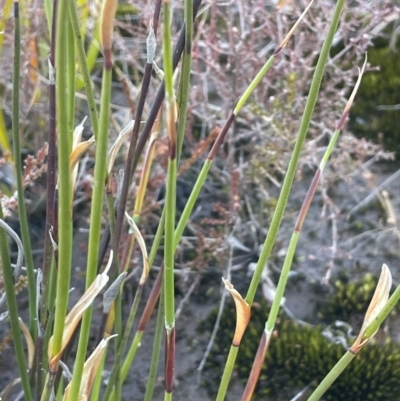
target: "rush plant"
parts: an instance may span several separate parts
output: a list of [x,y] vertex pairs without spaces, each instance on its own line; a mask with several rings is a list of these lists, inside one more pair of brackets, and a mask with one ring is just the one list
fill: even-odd
[[[301,60],[308,75],[307,98],[298,121],[292,121],[297,134],[287,146],[291,155],[262,248],[246,295],[242,296],[226,277],[224,283],[237,305],[237,322],[216,400],[225,399],[242,338],[251,319],[251,306],[278,234],[317,102],[324,106],[328,99],[319,98],[326,67],[332,60],[333,47],[346,7],[345,0],[330,3],[327,23],[319,33],[310,28],[309,13],[325,13],[326,9],[312,0],[301,11],[284,2],[273,8],[280,19],[280,7],[287,7],[292,16],[282,25],[278,36],[260,50],[255,62],[261,66],[253,76],[239,77],[247,83],[241,86],[222,125],[214,127],[212,139],[201,138],[194,158],[187,155],[186,148],[196,117],[210,110],[192,102],[199,85],[193,75],[202,62],[217,70],[232,57],[200,60],[199,54],[214,34],[230,24],[246,24],[239,9],[238,18],[224,21],[212,14],[213,8],[223,6],[211,1],[202,5],[202,0],[185,0],[183,10],[168,0],[156,0],[151,18],[147,7],[139,26],[115,19],[120,7],[117,0],[103,0],[99,11],[80,0],[53,0],[44,3],[48,31],[33,39],[49,49],[48,65],[39,66],[40,50],[32,51],[31,69],[38,75],[46,75],[48,111],[39,125],[48,127],[46,213],[42,265],[34,262],[29,217],[26,208],[28,193],[24,180],[28,169],[23,167],[21,136],[21,75],[27,73],[21,66],[21,32],[30,31],[25,4],[14,1],[13,38],[12,135],[16,199],[22,242],[3,218],[12,209],[4,194],[0,210],[0,242],[3,320],[9,319],[19,376],[0,393],[0,399],[4,399],[21,384],[24,400],[51,400],[123,400],[123,387],[130,369],[145,369],[132,366],[143,335],[158,303],[154,344],[144,398],[151,401],[156,385],[156,374],[164,337],[164,400],[173,400],[176,364],[176,255],[204,185],[215,173],[213,165],[228,163],[221,155],[232,146],[229,137],[243,121],[241,115],[255,109],[254,115],[264,112],[258,91],[269,80],[272,92],[277,93],[274,77],[290,43],[307,35],[323,35],[323,44]],[[302,227],[319,182],[348,116],[367,63],[366,58],[343,110],[335,115],[338,119],[315,173],[295,224],[271,308],[242,400],[251,400],[273,334]],[[371,339],[400,296],[399,287],[390,298],[391,274],[385,265],[374,297],[357,340],[315,391],[309,400],[318,400],[343,370]],[[91,194],[85,199],[89,209],[85,292],[71,306],[70,295],[76,239],[72,221],[80,215],[74,208],[79,184]],[[157,180],[156,163],[164,167],[160,179],[166,192],[150,239],[144,235],[146,198]],[[137,45],[146,55],[146,63],[122,70],[118,50],[124,47],[123,33],[144,31],[147,38]],[[178,208],[177,188],[180,168],[199,162],[207,147],[211,146],[182,210]],[[115,114],[112,87],[117,75],[131,104],[132,119],[124,130],[120,126],[120,115]],[[127,318],[123,312],[123,294],[135,250],[141,273]],[[29,302],[28,329],[21,321],[16,291],[23,256],[25,261]],[[86,101],[90,136],[82,141],[83,123],[78,124],[82,96]],[[143,301],[150,272],[160,253],[162,262],[150,293]],[[9,247],[9,237],[18,241],[18,262],[13,265]],[[83,27],[92,26],[89,49],[86,53]],[[232,188],[232,210],[241,202],[236,184]],[[94,44],[101,50],[100,68],[93,64]],[[100,318],[93,313],[95,297],[102,297]],[[250,36],[263,26],[257,19],[248,26]],[[39,103],[40,92],[36,87],[29,104]],[[7,152],[8,138],[0,130],[0,143]],[[129,72],[137,78],[134,86],[126,77]],[[3,20],[8,14],[10,1],[5,1]],[[137,316],[141,301],[146,302],[139,320]],[[221,109],[209,118],[222,120]],[[181,30],[176,34],[174,23],[180,19]],[[327,85],[334,94],[336,86],[327,79]],[[231,29],[233,53],[236,30]],[[249,1],[250,8],[265,7]],[[28,344],[28,356],[24,350],[23,337]],[[83,81],[85,91],[78,93]],[[215,50],[209,41],[209,53]],[[85,169],[84,159],[91,161]],[[90,341],[94,331],[96,340]]]

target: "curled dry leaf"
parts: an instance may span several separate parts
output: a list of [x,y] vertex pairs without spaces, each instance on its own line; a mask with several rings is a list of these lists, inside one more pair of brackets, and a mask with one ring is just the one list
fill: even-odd
[[80,158],[89,148],[91,145],[95,143],[95,139],[93,135],[89,140],[81,142],[75,147],[70,155],[70,165],[71,171],[75,169]]
[[250,308],[248,304],[242,297],[237,290],[235,290],[233,286],[229,281],[222,278],[226,289],[229,291],[233,298],[235,303],[236,309],[237,320],[236,321],[236,327],[233,340],[231,345],[239,346],[245,330],[249,322],[251,314]]
[[146,281],[148,277],[149,273],[149,269],[148,256],[146,247],[144,239],[140,231],[132,217],[131,218],[127,212],[125,214],[130,227],[130,228],[134,234],[139,244],[142,253],[143,263],[143,268],[141,277],[139,283],[139,285],[143,285]]
[[20,317],[19,318],[19,325],[22,332],[25,338],[27,344],[28,352],[28,367],[29,371],[31,370],[33,365],[35,352],[35,345],[31,335],[28,328]]
[[134,214],[134,218],[138,218],[141,212],[144,198],[147,187],[148,181],[150,174],[151,167],[154,159],[155,151],[155,147],[157,142],[160,125],[160,120],[162,108],[158,112],[157,117],[153,125],[150,138],[148,147],[144,158],[144,162],[141,174],[135,202]]
[[70,155],[70,166],[72,186],[73,188],[75,187],[75,183],[78,170],[77,164],[82,153],[74,155],[76,147],[80,144],[84,127],[84,124],[86,120],[86,116],[80,124],[76,126],[73,133],[72,144],[72,151]]
[[[97,373],[99,365],[107,347],[108,341],[117,335],[114,335],[102,340],[87,360],[84,365],[81,382],[79,394],[79,401],[87,401],[89,398],[93,383]],[[71,386],[71,381],[66,388],[64,394],[63,401],[69,401],[69,394]]]
[[126,142],[127,137],[132,130],[134,125],[135,120],[132,120],[125,126],[119,134],[113,145],[111,147],[108,154],[107,159],[107,171],[108,175],[110,175],[114,165],[117,154],[123,143]]
[[383,263],[381,274],[371,302],[367,311],[365,317],[361,330],[358,337],[353,345],[350,349],[355,354],[359,352],[362,348],[376,333],[378,329],[371,335],[367,337],[364,336],[365,332],[368,328],[374,321],[382,310],[386,304],[389,298],[389,294],[392,284],[392,277],[389,269],[387,265]]
[[83,125],[86,119],[86,116],[81,123],[77,126],[74,131],[73,138],[72,151],[70,155],[70,166],[71,176],[72,188],[75,188],[76,183],[76,179],[78,172],[78,164],[79,160],[84,153],[95,143],[95,139],[93,135],[89,140],[81,142],[82,135],[83,129]]
[[53,337],[50,338],[49,345],[49,367],[52,372],[56,371],[57,366],[63,352],[70,340],[74,331],[82,317],[83,314],[93,302],[95,297],[97,296],[107,283],[109,279],[108,272],[112,263],[113,254],[111,250],[109,262],[108,263],[103,273],[98,275],[91,285],[66,317],[61,348],[57,355],[52,355],[51,351],[52,349],[52,343]]

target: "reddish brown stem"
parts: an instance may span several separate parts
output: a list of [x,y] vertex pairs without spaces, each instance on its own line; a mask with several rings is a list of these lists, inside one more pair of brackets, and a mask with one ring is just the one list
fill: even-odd
[[318,168],[311,183],[303,203],[296,222],[294,230],[295,234],[300,232],[311,203],[312,200],[316,191],[317,186],[321,173],[321,172],[320,168]]
[[153,18],[153,27],[155,36],[157,36],[158,27],[161,8],[161,0],[157,0],[155,4],[155,6]]
[[269,347],[271,336],[269,338],[267,342],[267,337],[265,331],[264,331],[260,341],[256,355],[253,364],[246,386],[244,391],[242,397],[241,401],[250,401],[252,396],[254,392],[255,387],[258,381],[265,357],[266,354]]
[[163,265],[158,272],[157,277],[155,281],[147,302],[138,325],[138,331],[144,331],[147,324],[155,308],[155,306],[160,296],[162,286],[163,272]]
[[231,114],[225,123],[225,124],[221,130],[208,156],[208,160],[211,161],[215,158],[215,156],[224,140],[229,129],[231,125],[234,120],[235,116],[232,111],[232,113]]
[[[37,401],[40,400],[42,393],[42,375],[43,367],[44,339],[48,318],[48,299],[53,251],[53,245],[50,236],[50,231],[53,227],[53,235],[56,242],[57,240],[57,232],[55,200],[57,154],[56,141],[56,90],[54,77],[50,77],[49,92],[49,122],[48,143],[47,166],[47,183],[46,206],[46,217],[44,239],[43,265],[42,266],[43,278],[41,290],[42,294],[39,319],[40,322],[38,336],[36,344],[36,392],[35,396]],[[56,18],[58,5],[58,1],[54,0],[53,5],[53,15],[51,31],[50,53],[49,58],[50,68],[55,69]]]
[[174,376],[175,366],[175,326],[171,331],[169,335],[166,332],[165,343],[165,389],[166,393],[172,393],[173,389]]

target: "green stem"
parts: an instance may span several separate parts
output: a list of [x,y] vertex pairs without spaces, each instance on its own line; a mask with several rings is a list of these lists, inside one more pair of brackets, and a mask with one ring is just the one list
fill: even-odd
[[67,17],[68,50],[67,54],[68,60],[68,64],[67,68],[68,72],[68,116],[69,136],[69,140],[70,144],[69,151],[71,154],[72,150],[73,137],[75,122],[75,89],[76,85],[75,52],[75,42],[74,33],[72,29],[71,19]]
[[[344,5],[345,0],[338,0],[330,26],[317,63],[299,130],[297,139],[286,174],[282,188],[267,236],[247,293],[245,300],[251,306],[264,269],[276,239],[289,196],[301,151],[303,146],[311,119],[317,99],[326,63],[328,58],[334,35],[336,31]],[[287,278],[298,237],[298,233],[294,233],[292,246],[289,250],[290,255],[286,258],[284,267],[280,281],[281,284],[279,292],[280,296],[282,297]],[[220,401],[224,399],[228,385],[221,382],[221,386],[218,393],[218,400]],[[227,377],[228,383],[232,373],[233,365],[227,363],[223,374],[223,378]],[[275,321],[270,313],[269,321],[266,326],[266,335],[271,335],[271,327]],[[274,313],[275,316],[282,300],[277,295],[275,298],[276,309]],[[232,360],[232,346],[228,356],[228,361]],[[241,106],[240,100],[235,110]]]
[[[132,305],[131,309],[120,344],[119,343],[117,354],[115,358],[113,369],[110,376],[104,396],[104,401],[111,400],[119,400],[117,392],[117,389],[120,394],[120,389],[118,389],[116,385],[116,381],[117,375],[120,375],[122,357],[125,352],[126,347],[132,328],[133,324],[137,311],[143,288],[142,286],[139,286],[136,292],[134,301]],[[112,389],[115,384],[115,390]]]
[[[180,152],[183,142],[186,124],[186,118],[188,103],[188,97],[190,86],[191,52],[192,33],[193,27],[192,19],[193,11],[191,1],[186,1],[185,14],[191,17],[187,19],[186,32],[185,49],[183,59],[183,63],[181,75],[180,94],[179,108],[180,112],[179,118],[178,145],[178,151],[177,158],[179,159]],[[146,387],[145,399],[151,399],[154,389],[155,377],[155,373],[157,369],[162,337],[162,321],[163,313],[159,308],[157,330],[154,342],[154,346],[150,371],[149,380]],[[144,332],[137,332],[129,350],[122,369],[122,380],[124,381],[130,366],[136,353],[137,347]],[[160,229],[163,225],[162,222],[165,216],[164,209],[158,231],[156,237],[161,238],[162,232]],[[150,267],[155,254],[153,251],[150,256]],[[174,243],[173,250],[177,247],[176,235],[174,235]],[[158,245],[152,247],[152,251],[158,249]],[[158,241],[153,242],[153,245],[160,242]]]
[[[150,269],[154,262],[162,237],[164,230],[165,224],[165,207],[162,213],[156,234],[153,241],[148,260]],[[125,380],[136,353],[136,346],[135,342],[139,336],[139,332],[137,332],[133,341],[129,349],[122,368],[122,380]],[[140,339],[143,334],[144,326],[140,335]],[[156,331],[160,329],[157,325]],[[165,302],[162,302],[163,307]],[[161,329],[162,332],[162,326]]]
[[345,0],[338,0],[335,9],[326,39],[323,45],[314,74],[310,88],[305,108],[301,122],[296,143],[292,155],[279,198],[263,248],[249,287],[246,298],[247,303],[252,304],[263,271],[268,259],[277,235],[286,206],[296,170],[301,150],[303,146],[317,99],[326,63],[328,58],[333,39],[337,28],[344,5]]
[[14,59],[13,82],[13,92],[12,105],[13,105],[12,116],[13,150],[15,161],[18,198],[18,210],[21,232],[22,240],[24,248],[26,265],[27,269],[29,298],[29,326],[33,341],[36,342],[37,334],[37,321],[36,298],[36,283],[34,271],[34,265],[29,231],[29,227],[25,203],[23,183],[23,169],[22,165],[20,140],[19,109],[20,102],[19,98],[20,84],[20,69],[21,47],[20,16],[19,18],[19,2],[15,0],[14,5],[15,26],[14,29]]
[[[121,391],[120,368],[123,351],[121,347],[122,344],[128,340],[123,337],[123,333],[125,335],[126,331],[123,331],[122,316],[122,304],[121,293],[119,292],[115,300],[115,315],[114,330],[117,335],[115,343],[115,359],[113,369],[114,374],[112,373],[109,379],[108,385],[112,384],[114,387],[115,396],[114,400],[121,401]],[[128,317],[127,327],[130,322],[132,318]],[[107,401],[106,395],[104,395],[103,400]],[[131,316],[133,306],[132,305],[130,316]],[[112,389],[112,386],[108,387]],[[125,344],[124,347],[125,350]]]
[[96,140],[98,136],[99,125],[97,109],[94,97],[92,82],[90,75],[89,69],[80,27],[77,12],[76,5],[75,1],[69,0],[69,10],[72,27],[75,38],[76,47],[80,70],[82,74],[88,103],[89,107],[89,111],[93,132]]
[[185,7],[184,11],[186,28],[185,31],[185,45],[183,53],[179,94],[179,114],[177,138],[178,138],[177,159],[179,164],[179,162],[185,134],[188,106],[189,102],[190,80],[192,60],[192,51],[191,53],[193,36],[193,2],[190,0],[185,0]]
[[353,359],[355,355],[348,351],[346,353],[338,362],[329,373],[323,380],[311,395],[308,399],[308,401],[318,401],[328,389],[337,378],[343,371]]
[[136,354],[137,350],[140,345],[143,335],[143,331],[137,331],[135,334],[134,338],[128,352],[125,360],[122,366],[121,371],[122,382],[124,382],[125,381],[131,365],[133,361]]
[[244,105],[248,98],[255,89],[261,80],[268,71],[274,62],[276,58],[272,55],[257,74],[243,94],[238,101],[234,109],[233,114],[236,115],[241,109]]
[[41,401],[46,401],[50,400],[50,398],[53,392],[53,388],[55,379],[55,375],[54,375],[49,372],[48,372],[46,376],[46,379],[42,394]]
[[175,215],[176,183],[176,160],[169,160],[168,170],[166,202],[165,225],[165,238],[164,261],[165,268],[164,277],[165,305],[165,320],[167,332],[173,329],[175,323],[174,280],[174,266],[175,244],[174,237]]
[[256,385],[266,353],[268,349],[275,324],[282,301],[293,259],[301,230],[311,203],[316,191],[319,180],[333,150],[345,121],[347,117],[361,80],[366,63],[364,61],[364,65],[351,95],[343,112],[336,129],[331,139],[321,160],[319,167],[315,173],[304,200],[297,219],[281,273],[277,287],[274,299],[265,329],[264,335],[259,345],[261,352],[256,355],[246,388],[242,399],[250,399]]
[[47,22],[49,31],[50,34],[51,30],[53,17],[53,8],[52,1],[50,0],[44,0],[44,8]]
[[[100,120],[99,133],[96,145],[96,150],[93,192],[90,225],[88,256],[86,279],[86,289],[92,284],[97,274],[97,269],[99,246],[100,241],[104,191],[106,175],[106,163],[108,140],[108,129],[110,110],[111,87],[112,69],[103,69],[103,82],[101,98]],[[83,316],[77,354],[74,366],[72,383],[70,393],[70,399],[74,400],[79,398],[79,391],[89,338],[92,314],[92,308],[90,306]]]
[[223,401],[228,387],[231,375],[231,373],[233,370],[239,347],[231,345],[227,361],[225,367],[223,375],[221,379],[220,385],[216,399],[216,401]]
[[299,232],[295,231],[292,235],[280,276],[273,302],[268,318],[265,328],[267,339],[267,344],[269,344],[269,340],[271,335],[272,335],[276,320],[281,304],[287,281],[289,276],[290,270],[297,245],[299,237]]
[[[24,348],[21,333],[19,326],[19,317],[13,279],[13,273],[11,263],[7,236],[4,229],[0,227],[0,252],[4,284],[7,300],[8,310],[12,333],[14,347],[16,352],[17,362],[26,401],[33,401],[33,398],[29,381],[28,373],[25,358]],[[0,219],[4,219],[1,203],[0,204]]]
[[57,281],[55,316],[53,339],[51,354],[54,356],[60,352],[61,348],[65,322],[65,318],[68,306],[72,253],[72,194],[70,168],[69,153],[67,150],[70,143],[68,121],[68,95],[67,64],[68,58],[66,53],[68,48],[67,41],[67,24],[68,20],[65,17],[65,9],[67,9],[67,0],[59,0],[57,11],[56,48],[56,91],[58,138],[58,165],[59,177],[58,188],[59,210],[58,214],[59,224],[59,238],[58,247],[59,257]]
[[153,394],[155,386],[160,355],[163,333],[164,307],[164,298],[162,294],[163,290],[161,287],[161,291],[156,324],[156,330],[154,336],[153,348],[148,379],[146,385],[146,389],[144,399],[144,401],[151,401],[153,398]]
[[[53,315],[54,298],[49,296],[49,292],[54,292],[54,288],[50,289],[50,285],[55,286],[56,281],[49,278],[54,274],[55,265],[54,260],[54,250],[50,235],[50,231],[57,241],[58,234],[56,228],[56,201],[55,201],[57,174],[57,141],[56,112],[56,101],[55,62],[56,20],[57,0],[54,3],[52,17],[53,19],[51,23],[52,27],[50,44],[49,67],[49,122],[48,143],[47,166],[46,220],[44,238],[43,263],[42,267],[43,275],[43,279],[41,289],[40,321],[42,330],[46,330],[47,326],[48,314]],[[39,358],[44,355],[37,354]]]
[[170,4],[164,1],[164,25],[163,44],[166,99],[167,109],[167,127],[169,139],[169,157],[166,188],[165,240],[164,263],[165,269],[164,274],[165,318],[165,325],[168,337],[175,325],[175,305],[174,282],[174,257],[175,253],[174,244],[175,217],[176,199],[176,176],[177,172],[176,149],[177,144],[176,142],[174,113],[175,103],[173,84],[173,70],[170,21],[171,17],[170,12]]
[[184,230],[188,221],[194,206],[199,194],[206,179],[212,164],[212,160],[206,160],[201,170],[187,202],[181,216],[175,231],[174,236],[174,248],[176,249],[182,236]]

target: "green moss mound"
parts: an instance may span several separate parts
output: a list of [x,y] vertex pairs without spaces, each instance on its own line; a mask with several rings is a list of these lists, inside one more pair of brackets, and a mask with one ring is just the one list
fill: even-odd
[[368,273],[358,282],[350,281],[349,277],[345,273],[341,273],[333,285],[334,289],[333,293],[328,296],[323,304],[318,307],[317,315],[321,322],[328,324],[337,320],[348,322],[356,315],[363,319],[374,293],[378,280],[376,277],[369,273]]
[[[290,399],[307,386],[314,388],[327,374],[346,351],[354,339],[344,332],[340,336],[340,343],[334,343],[323,336],[321,327],[302,326],[281,315],[276,324],[275,331],[256,391],[256,398],[276,401]],[[398,401],[400,392],[400,345],[387,339],[383,344],[372,342],[366,346],[323,397],[324,401],[341,401],[345,400],[360,401],[376,400],[383,401]],[[239,351],[235,371],[238,378],[245,383],[248,377],[269,310],[265,303],[252,307],[252,318]],[[208,383],[209,388],[216,392],[230,344],[235,324],[234,306],[223,314],[213,353],[214,357],[210,356],[208,366],[212,383]],[[215,318],[216,311],[205,326],[210,330]]]

